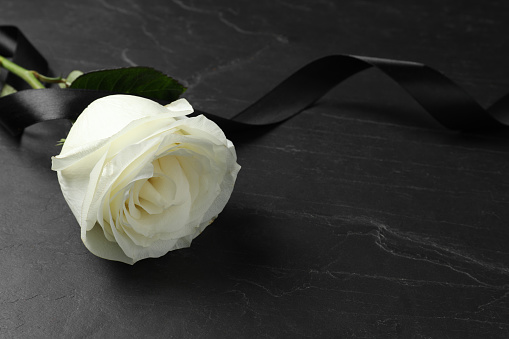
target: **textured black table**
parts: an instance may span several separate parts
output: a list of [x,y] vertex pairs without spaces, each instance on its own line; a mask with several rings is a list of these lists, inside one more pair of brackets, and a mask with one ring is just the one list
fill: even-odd
[[[449,132],[430,119],[401,89],[375,71],[368,71],[344,83],[313,107],[276,128],[235,141],[242,168],[231,201],[215,223],[196,239],[191,248],[172,252],[162,258],[142,261],[133,266],[102,260],[89,253],[81,243],[79,227],[61,195],[55,173],[50,170],[50,156],[60,153],[54,142],[64,136],[69,126],[64,121],[31,126],[19,141],[0,131],[0,338],[165,337],[188,338],[289,337],[508,338],[509,332],[509,131],[466,133]],[[419,61],[441,70],[462,85],[482,104],[488,104],[509,90],[508,2],[504,1],[345,1],[191,1],[41,1],[18,0],[1,2],[0,23],[18,25],[46,57],[55,73],[135,65],[153,66],[183,81],[189,89],[185,96],[196,108],[231,117],[302,65],[326,54],[340,53]]]

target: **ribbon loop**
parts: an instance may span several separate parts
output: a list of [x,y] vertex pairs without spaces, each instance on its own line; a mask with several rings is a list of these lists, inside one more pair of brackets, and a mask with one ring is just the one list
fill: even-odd
[[[0,26],[0,54],[11,59],[15,63],[22,66],[27,69],[36,70],[42,74],[46,74],[48,69],[48,65],[46,60],[28,40],[20,30],[14,26]],[[8,83],[16,89],[18,90],[29,89],[30,87],[27,83],[13,74],[7,73],[2,77],[0,77],[0,84]],[[3,108],[0,108],[0,112],[2,112]]]

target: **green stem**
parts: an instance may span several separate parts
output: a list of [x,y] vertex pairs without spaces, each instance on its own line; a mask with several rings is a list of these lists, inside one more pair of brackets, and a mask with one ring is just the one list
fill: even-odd
[[37,89],[42,89],[46,87],[37,79],[34,71],[27,70],[24,68],[12,62],[4,57],[0,55],[0,67],[3,67],[14,74],[21,78],[29,84],[32,88]]
[[48,83],[66,83],[66,79],[64,79],[61,77],[50,77],[42,75],[35,71],[31,71],[35,76],[37,79],[43,82]]

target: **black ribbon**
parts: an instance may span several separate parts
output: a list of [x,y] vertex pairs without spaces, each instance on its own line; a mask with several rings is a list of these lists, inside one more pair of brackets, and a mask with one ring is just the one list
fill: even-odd
[[[196,112],[205,115],[220,125],[223,129],[234,130],[277,124],[294,116],[309,107],[334,87],[351,76],[371,67],[375,67],[391,78],[405,90],[430,114],[443,125],[448,128],[461,131],[505,126],[509,126],[509,95],[505,96],[487,109],[483,109],[476,101],[450,79],[433,69],[421,63],[345,55],[332,55],[313,61],[300,69],[256,102],[232,118],[226,119],[203,112]],[[28,89],[0,98],[0,123],[14,135],[20,134],[25,128],[35,123],[55,119],[75,119],[92,101],[113,93],[102,90],[51,89]],[[36,70],[43,74],[47,72],[47,62],[15,26],[0,26],[0,54],[10,58],[16,63],[28,69]],[[28,86],[19,79],[10,75],[5,79],[17,89],[23,89]]]

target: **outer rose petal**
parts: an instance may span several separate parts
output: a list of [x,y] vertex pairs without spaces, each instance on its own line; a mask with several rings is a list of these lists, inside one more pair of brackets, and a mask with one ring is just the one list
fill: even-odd
[[[74,124],[62,148],[62,154],[68,150],[82,145],[83,141],[90,143],[111,137],[132,122],[139,119],[164,114],[174,117],[187,115],[193,112],[191,105],[184,99],[180,99],[166,106],[162,106],[151,100],[139,97],[127,95],[111,95],[99,99],[91,103],[86,109],[78,118]],[[104,107],[108,107],[106,113]]]
[[[236,162],[235,148],[216,124],[202,116],[191,118],[184,117],[194,110],[184,98],[164,107],[148,99],[124,95],[115,95],[96,100],[82,113],[70,132],[60,155],[53,158],[53,169],[57,171],[63,194],[80,225],[83,242],[92,253],[104,258],[132,264],[141,259],[161,256],[172,250],[189,246],[192,240],[208,226],[223,209],[231,194],[240,167]],[[114,214],[125,209],[123,199],[127,199],[134,183],[154,176],[154,166],[149,164],[158,157],[175,156],[193,156],[194,152],[210,159],[198,163],[202,167],[204,163],[215,167],[197,176],[195,170],[185,168],[189,173],[186,180],[199,180],[200,184],[192,182],[183,187],[190,192],[173,190],[183,195],[169,201],[180,202],[185,195],[192,213],[187,215],[187,222],[183,213],[179,214],[180,225],[170,224],[167,230],[156,215],[141,220],[151,220],[157,224],[144,226],[137,221],[140,233],[134,234],[128,223],[130,216],[126,219],[119,219],[123,214]],[[135,210],[135,217],[140,218],[139,206],[151,207],[146,202],[136,206],[132,200],[128,205]],[[210,191],[203,183],[217,187]],[[160,209],[149,208],[150,213],[157,213]],[[171,186],[162,186],[158,189],[166,188],[171,190]],[[200,192],[202,186],[208,191]]]

